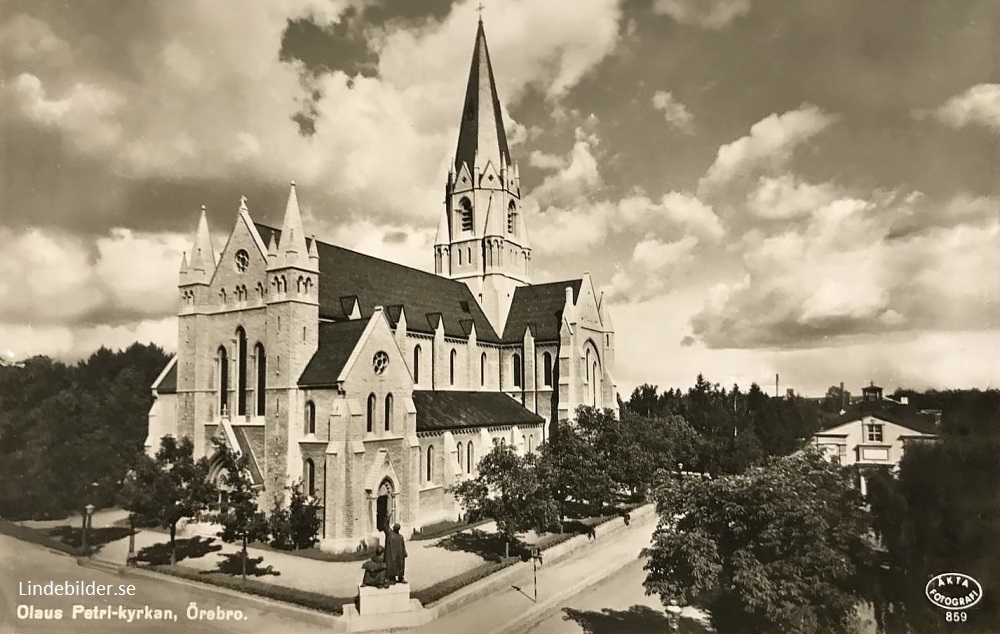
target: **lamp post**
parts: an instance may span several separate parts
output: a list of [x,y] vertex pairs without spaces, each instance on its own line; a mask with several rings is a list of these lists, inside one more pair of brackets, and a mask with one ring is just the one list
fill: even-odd
[[84,509],[85,511],[83,519],[82,546],[84,552],[89,555],[89,550],[87,541],[88,531],[91,525],[91,520],[95,507],[93,504],[87,504]]
[[679,632],[680,628],[680,617],[682,609],[679,606],[677,600],[671,599],[667,608],[666,607],[668,623],[672,632]]

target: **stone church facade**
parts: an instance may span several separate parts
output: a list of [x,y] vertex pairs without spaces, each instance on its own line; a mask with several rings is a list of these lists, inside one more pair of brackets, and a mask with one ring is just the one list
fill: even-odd
[[618,409],[614,375],[614,332],[608,308],[589,277],[531,285],[531,253],[517,165],[510,156],[484,32],[479,22],[455,159],[446,181],[446,202],[435,242],[433,275],[307,237],[293,182],[280,230],[254,221],[243,199],[227,242],[216,256],[203,208],[190,256],[186,253],[180,268],[177,352],[155,382],[146,449],[154,454],[163,435],[192,437],[197,456],[211,455],[215,438],[251,458],[251,472],[265,509],[297,479],[322,507],[321,548],[333,551],[353,550],[363,540],[371,540],[385,524],[398,521],[406,532],[459,516],[460,510],[447,488],[477,473],[477,461],[496,444],[510,444],[518,453],[532,452],[546,440],[550,422],[570,420],[578,404]]

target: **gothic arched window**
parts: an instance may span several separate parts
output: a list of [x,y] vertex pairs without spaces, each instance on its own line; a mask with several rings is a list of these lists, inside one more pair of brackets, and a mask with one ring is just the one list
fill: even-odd
[[222,415],[228,408],[229,370],[229,364],[228,355],[225,347],[221,345],[217,352],[217,359],[219,375],[219,392],[218,396],[219,404],[219,411]]
[[433,483],[433,466],[434,452],[434,448],[432,445],[427,447],[426,472],[426,483]]
[[485,386],[486,378],[486,372],[487,356],[484,351],[481,355],[481,386]]
[[315,404],[311,401],[307,401],[305,408],[305,434],[315,434],[315,424],[316,420],[315,413]]
[[467,444],[466,449],[467,456],[466,457],[466,472],[471,474],[474,461],[474,448],[473,444],[470,440]]
[[516,205],[514,201],[510,201],[508,206],[507,221],[508,229],[508,233],[512,234],[516,234],[516,222],[517,216]]
[[385,398],[384,423],[384,427],[385,431],[391,431],[391,422],[393,411],[393,397],[391,393],[388,393]]
[[247,340],[244,328],[240,327],[236,329],[237,341],[238,362],[237,373],[237,414],[245,417],[247,406]]
[[474,227],[473,207],[470,199],[464,196],[459,203],[460,211],[461,227],[463,231],[473,231]]
[[420,380],[420,368],[421,352],[421,348],[418,344],[414,349],[413,354],[413,375],[415,384],[419,384]]
[[304,470],[305,492],[309,497],[315,497],[316,492],[315,471],[315,466],[312,459],[305,459]]
[[513,382],[514,386],[519,388],[522,387],[522,364],[520,355],[515,353],[512,360],[513,372]]
[[452,349],[450,355],[450,384],[453,385],[455,384],[455,372],[457,356],[457,351],[454,349]]
[[376,397],[374,393],[369,395],[367,403],[367,432],[369,433],[373,432],[373,429],[376,412]]
[[464,465],[463,445],[462,442],[457,442],[457,455],[459,466],[461,471]]
[[543,385],[547,387],[552,387],[552,358],[550,352],[545,352],[542,357],[543,367]]
[[255,413],[259,416],[265,415],[266,395],[266,355],[264,347],[261,343],[257,343],[255,347],[256,373],[257,374],[255,387],[256,407]]

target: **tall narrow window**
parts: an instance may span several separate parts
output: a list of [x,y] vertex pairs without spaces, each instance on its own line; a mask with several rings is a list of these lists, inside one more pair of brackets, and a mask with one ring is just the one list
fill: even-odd
[[219,373],[219,410],[220,414],[226,413],[228,409],[229,370],[229,364],[228,355],[225,347],[220,345],[217,354]]
[[466,449],[467,456],[466,457],[466,472],[471,474],[474,462],[474,448],[473,444],[470,440],[467,444]]
[[459,466],[461,471],[464,465],[463,445],[462,442],[457,442],[457,455]]
[[376,416],[376,397],[374,393],[369,395],[367,403],[367,432],[369,433],[373,432],[375,416]]
[[384,423],[384,431],[391,431],[391,423],[393,412],[393,397],[391,393],[388,393],[385,398]]
[[433,446],[428,446],[427,450],[426,471],[426,483],[433,483],[433,470],[434,450]]
[[413,354],[413,375],[415,384],[419,384],[420,380],[420,370],[421,352],[421,348],[418,344],[414,349]]
[[472,204],[470,199],[464,196],[460,201],[459,205],[460,207],[461,226],[463,231],[473,231],[474,227],[473,212]]
[[547,387],[552,387],[552,358],[550,352],[545,352],[542,357],[543,365],[543,385]]
[[590,374],[590,364],[591,366],[590,357],[590,350],[588,349],[585,356],[586,357],[585,361],[585,365],[586,381],[589,382],[591,377]]
[[240,327],[236,330],[237,340],[238,363],[237,372],[237,414],[245,417],[247,406],[247,340],[244,328]]
[[315,470],[315,466],[312,459],[305,459],[304,470],[305,490],[307,495],[314,498],[316,493]]
[[509,202],[508,208],[507,221],[508,229],[508,233],[512,234],[516,234],[516,226],[517,214],[516,205],[513,200]]
[[315,404],[311,401],[307,401],[305,408],[305,434],[315,434],[315,423],[316,419],[315,414]]
[[528,453],[532,453],[533,435],[529,435],[527,441],[527,449]]
[[593,406],[597,408],[599,395],[600,388],[598,382],[598,365],[596,360],[593,365],[593,379],[592,384],[593,398]]
[[485,386],[486,380],[486,372],[487,356],[485,352],[481,354],[481,386]]
[[266,353],[263,345],[259,343],[255,345],[256,373],[257,375],[255,389],[256,413],[259,417],[265,415],[266,409]]
[[452,349],[450,355],[450,384],[453,385],[455,384],[455,374],[457,355],[457,351],[454,349]]
[[512,360],[513,380],[513,386],[520,388],[522,385],[522,364],[520,355],[515,353]]

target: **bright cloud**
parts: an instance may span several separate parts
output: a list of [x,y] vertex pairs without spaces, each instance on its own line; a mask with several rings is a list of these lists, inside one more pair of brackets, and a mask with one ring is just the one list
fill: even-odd
[[680,131],[689,133],[693,131],[693,116],[684,104],[680,102],[668,91],[657,91],[653,96],[652,101],[653,107],[658,111],[662,112],[664,118],[669,125]]
[[1000,84],[979,84],[972,87],[960,94],[950,98],[933,112],[934,116],[947,125],[958,128],[974,125],[987,127],[1000,133]]

